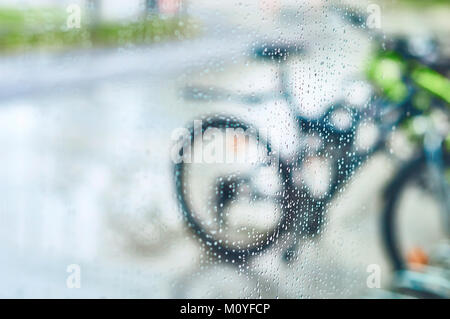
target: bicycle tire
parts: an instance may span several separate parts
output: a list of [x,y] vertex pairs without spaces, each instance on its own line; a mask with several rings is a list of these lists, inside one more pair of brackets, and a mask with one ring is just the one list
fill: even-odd
[[[397,230],[398,201],[400,200],[401,193],[408,184],[420,175],[426,167],[426,156],[425,152],[411,160],[399,170],[397,174],[385,190],[384,197],[385,199],[384,208],[381,220],[382,238],[384,249],[391,263],[391,265],[394,271],[400,271],[409,269],[402,253],[400,246],[400,241],[398,237]],[[445,167],[449,167],[450,165],[448,154],[445,155],[444,162]]]
[[[283,187],[283,202],[281,205],[281,218],[275,227],[267,232],[266,240],[245,248],[238,248],[224,242],[216,238],[201,225],[201,221],[197,219],[188,201],[185,197],[184,186],[184,171],[186,163],[182,162],[174,164],[174,170],[175,184],[178,204],[187,226],[191,233],[197,237],[216,255],[221,256],[226,262],[243,263],[251,256],[260,253],[271,246],[285,233],[291,229],[294,223],[293,218],[296,211],[295,204],[300,201],[294,199],[295,193],[293,190],[291,174],[287,163],[280,157],[278,174],[281,179]],[[252,126],[234,117],[222,115],[222,116],[203,117],[202,122],[202,132],[209,128],[241,128],[246,130]],[[188,142],[192,143],[194,136],[194,130],[192,126],[189,130],[190,134],[190,138]],[[259,136],[257,136],[258,141],[264,142],[270,152],[270,144],[264,140]]]

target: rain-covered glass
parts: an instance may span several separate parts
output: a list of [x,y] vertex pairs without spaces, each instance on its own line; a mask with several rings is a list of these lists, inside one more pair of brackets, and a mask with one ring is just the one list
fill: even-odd
[[0,297],[37,298],[59,297],[66,298],[354,298],[450,297],[450,44],[449,3],[445,1],[269,0],[2,0],[0,10]]

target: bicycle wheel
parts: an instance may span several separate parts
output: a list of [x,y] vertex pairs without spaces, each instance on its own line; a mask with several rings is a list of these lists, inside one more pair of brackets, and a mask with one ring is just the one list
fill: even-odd
[[[431,251],[437,242],[448,239],[447,226],[443,219],[443,214],[448,214],[441,198],[437,196],[436,181],[431,178],[428,168],[425,153],[405,165],[399,172],[385,191],[385,205],[382,218],[382,234],[384,246],[393,268],[396,271],[408,270],[423,263],[427,263],[427,252]],[[446,169],[450,169],[450,163],[448,153],[444,160]],[[444,187],[449,187],[448,181],[444,181]]]
[[[258,254],[273,244],[285,232],[291,228],[294,216],[292,188],[290,172],[287,164],[271,149],[271,145],[251,126],[233,117],[225,116],[214,116],[201,119],[201,129],[196,131],[194,126],[190,128],[188,135],[178,149],[178,156],[184,156],[182,160],[174,165],[174,175],[178,202],[187,225],[194,235],[199,238],[212,253],[214,257],[229,262],[243,263],[248,256]],[[207,152],[220,155],[212,161],[204,161]],[[195,139],[202,136],[202,149],[195,149]],[[194,161],[199,152],[201,152],[201,161]],[[227,160],[231,150],[232,160]],[[240,155],[243,151],[244,161]]]

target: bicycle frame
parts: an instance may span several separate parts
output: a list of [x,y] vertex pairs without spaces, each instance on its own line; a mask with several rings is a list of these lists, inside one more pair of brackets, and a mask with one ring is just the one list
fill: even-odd
[[[287,248],[285,255],[286,259],[290,259],[295,252],[301,233],[311,237],[315,236],[323,223],[323,214],[325,208],[344,187],[357,170],[375,153],[386,150],[387,142],[393,128],[403,124],[406,119],[424,113],[413,104],[417,85],[436,96],[433,87],[425,87],[418,81],[417,76],[410,76],[415,67],[409,63],[411,58],[405,58],[410,72],[407,76],[398,80],[402,82],[402,95],[400,101],[393,101],[389,96],[385,98],[372,94],[365,108],[350,107],[346,105],[345,101],[339,101],[330,106],[325,113],[318,118],[306,118],[301,116],[289,84],[289,70],[286,62],[290,55],[299,53],[301,50],[294,46],[287,46],[264,46],[255,52],[256,57],[272,61],[278,64],[278,86],[277,93],[267,92],[258,96],[252,95],[237,95],[218,89],[209,89],[207,93],[199,96],[211,99],[226,99],[247,104],[258,104],[264,101],[273,100],[284,100],[298,123],[297,131],[301,134],[312,135],[320,138],[320,147],[312,152],[304,147],[297,150],[294,156],[289,159],[283,158],[282,165],[277,168],[282,174],[282,180],[288,181],[284,186],[284,197],[287,193],[289,210],[285,210],[277,228],[292,234],[291,246]],[[297,170],[301,169],[305,161],[309,157],[332,157],[332,177],[325,194],[315,195],[306,188],[295,185],[293,173]],[[368,148],[361,148],[355,147],[355,139],[358,127],[369,119],[378,130],[378,139]],[[233,251],[227,250],[228,256],[233,255],[231,260],[243,262],[250,254],[260,251],[271,245],[267,243],[262,247],[255,246],[247,250]],[[214,237],[209,235],[194,221],[190,215],[185,213],[196,234],[209,244],[214,244]],[[333,116],[335,111],[345,111],[351,120],[346,127],[338,127],[333,121]],[[177,180],[177,193],[182,194],[182,180]],[[445,90],[439,89],[437,96],[441,98],[446,96]],[[223,198],[217,198],[224,206],[231,201]],[[217,221],[222,222],[223,218],[222,212],[218,211]],[[181,202],[184,212],[189,212],[185,202]],[[234,119],[236,125],[240,127],[246,124]],[[257,195],[256,185],[249,185],[253,192]],[[182,170],[176,167],[176,174]],[[228,185],[224,185],[221,190],[225,189]],[[276,240],[275,234],[271,242]],[[226,123],[221,123],[220,128]]]

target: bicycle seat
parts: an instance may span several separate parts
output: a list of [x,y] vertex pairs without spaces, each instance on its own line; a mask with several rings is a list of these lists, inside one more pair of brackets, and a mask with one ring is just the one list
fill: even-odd
[[285,60],[289,57],[295,55],[302,54],[304,51],[303,47],[295,44],[264,44],[257,46],[254,50],[254,54],[256,58],[270,60],[280,61]]

